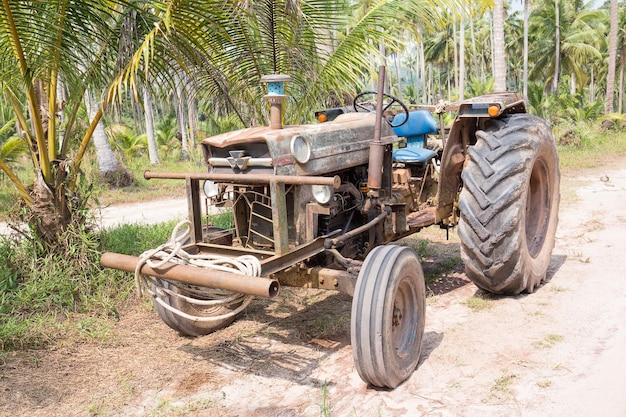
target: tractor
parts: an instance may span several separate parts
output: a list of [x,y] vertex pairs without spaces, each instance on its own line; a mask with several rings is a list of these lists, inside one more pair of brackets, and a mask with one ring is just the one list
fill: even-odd
[[[158,315],[170,328],[189,336],[202,336],[231,324],[255,296],[276,297],[281,285],[339,291],[352,296],[350,333],[354,362],[361,379],[374,386],[393,389],[410,377],[418,365],[425,324],[426,292],[420,260],[412,248],[393,243],[432,225],[444,229],[457,228],[466,275],[481,289],[496,294],[532,293],[545,279],[555,241],[558,217],[560,176],[556,144],[549,125],[543,119],[527,114],[523,97],[513,92],[492,93],[453,104],[441,103],[436,106],[409,106],[383,91],[358,93],[351,108],[335,108],[317,112],[318,123],[282,126],[286,75],[272,74],[261,79],[267,86],[270,126],[243,129],[206,138],[201,143],[207,173],[145,172],[144,177],[185,180],[190,220],[173,232],[169,242],[139,257],[105,252],[100,260],[104,266],[137,273],[138,286],[150,292]],[[232,212],[231,228],[219,228],[211,224],[211,213]],[[455,113],[451,126],[444,126],[443,113]],[[378,80],[384,80],[383,66]]]

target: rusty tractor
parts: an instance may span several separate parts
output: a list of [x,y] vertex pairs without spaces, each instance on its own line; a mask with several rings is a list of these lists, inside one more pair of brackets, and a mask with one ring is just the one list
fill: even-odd
[[[146,178],[172,178],[186,181],[189,211],[187,232],[174,232],[169,243],[139,258],[105,252],[101,261],[104,266],[136,272],[153,298],[156,311],[168,326],[185,335],[199,336],[229,325],[250,301],[250,296],[275,297],[281,285],[336,290],[352,295],[351,342],[356,369],[363,380],[373,386],[393,388],[407,379],[418,365],[425,323],[425,285],[419,258],[410,247],[391,244],[430,225],[446,229],[457,227],[466,274],[481,289],[497,294],[532,293],[546,276],[554,245],[559,203],[559,172],[556,145],[548,123],[527,113],[524,100],[515,93],[494,93],[453,104],[410,109],[399,100],[380,91],[358,94],[351,109],[328,109],[317,114],[322,123],[283,126],[281,116],[286,75],[266,76],[271,125],[224,133],[201,141],[208,173],[145,173]],[[217,208],[232,212],[232,228],[222,229],[210,225],[208,213]],[[457,113],[450,127],[443,126],[443,112]]]

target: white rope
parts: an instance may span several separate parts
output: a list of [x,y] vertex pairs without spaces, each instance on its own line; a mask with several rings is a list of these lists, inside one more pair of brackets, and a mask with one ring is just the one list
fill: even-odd
[[[236,258],[205,253],[191,254],[182,249],[183,244],[189,237],[192,223],[186,219],[175,226],[168,241],[154,249],[144,252],[139,258],[135,271],[135,282],[138,293],[141,297],[144,284],[152,295],[156,303],[175,314],[189,320],[201,322],[221,320],[236,315],[250,303],[252,296],[221,290],[214,290],[202,287],[196,291],[191,286],[185,287],[190,294],[203,298],[190,297],[163,287],[159,280],[153,279],[148,280],[141,272],[142,266],[147,265],[154,269],[159,268],[169,262],[184,265],[190,265],[202,268],[212,269],[251,276],[261,276],[261,265],[259,260],[251,255],[243,255]],[[191,315],[174,307],[163,300],[164,296],[177,297],[188,303],[203,307],[230,307],[240,304],[236,309],[219,316],[199,316]],[[148,285],[148,281],[154,285],[155,291]],[[184,232],[180,232],[184,225],[188,228]]]

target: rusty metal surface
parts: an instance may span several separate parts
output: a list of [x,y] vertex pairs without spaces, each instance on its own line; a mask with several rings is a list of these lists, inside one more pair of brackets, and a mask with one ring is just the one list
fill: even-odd
[[[297,125],[285,126],[281,129],[272,129],[268,127],[259,127],[230,132],[202,140],[205,157],[209,157],[208,147],[236,149],[243,148],[252,144],[266,143],[273,162],[275,174],[280,175],[323,175],[329,171],[328,167],[340,164],[344,167],[367,164],[369,157],[369,144],[373,140],[376,116],[372,113],[350,113],[341,115],[331,122],[308,125]],[[300,164],[293,158],[290,148],[290,141],[296,135],[303,136],[310,145],[311,149],[311,159],[306,163]],[[381,129],[381,142],[387,144],[395,142],[398,138],[387,124],[382,124]]]
[[203,237],[202,228],[202,217],[200,199],[200,191],[199,180],[188,178],[186,178],[186,191],[188,206],[188,218],[191,223],[190,232],[191,243],[196,243],[201,242]]
[[[271,298],[277,295],[279,290],[279,282],[272,279],[231,273],[218,270],[178,264],[167,262],[162,268],[154,269],[145,264],[141,270],[142,274],[168,280],[183,282],[183,283],[211,288],[227,290],[262,297]],[[134,272],[139,260],[139,257],[107,252],[101,256],[101,266],[130,272]]]
[[326,248],[329,249],[335,247],[339,244],[344,242],[370,229],[375,226],[383,220],[389,215],[389,211],[385,210],[373,219],[367,223],[348,232],[336,238],[328,238],[326,244]]
[[294,176],[276,175],[254,174],[227,174],[205,173],[190,173],[168,172],[154,172],[149,170],[144,172],[144,179],[153,179],[157,178],[164,179],[177,179],[210,180],[220,182],[227,182],[239,184],[253,185],[260,184],[269,184],[273,182],[285,184],[306,185],[327,185],[335,188],[339,188],[341,184],[341,180],[339,176],[328,177],[312,176]]
[[351,296],[353,295],[358,274],[352,274],[346,271],[329,268],[312,268],[307,271],[317,283],[317,288],[332,290],[336,290]]
[[452,214],[454,207],[454,203],[457,199],[461,183],[460,175],[462,171],[468,144],[464,144],[464,136],[474,136],[476,128],[476,120],[468,118],[457,119],[452,126],[447,140],[447,144],[442,156],[441,165],[440,178],[437,195],[437,223],[446,219]]
[[281,272],[275,275],[282,285],[294,287],[311,288],[334,290],[353,296],[354,290],[358,274],[358,268],[351,272],[330,268],[318,267],[308,268],[296,266]]
[[410,229],[419,229],[435,224],[436,220],[436,207],[431,207],[417,212],[413,212],[408,215],[406,219],[407,224]]
[[374,130],[374,136],[373,140],[370,144],[369,154],[368,177],[368,185],[370,196],[379,197],[379,191],[382,187],[383,179],[383,167],[385,147],[381,141],[381,133],[383,114],[384,85],[385,75],[385,66],[379,66],[379,83],[376,101],[376,116]]
[[324,251],[325,249],[325,243],[328,236],[322,236],[312,241],[291,249],[289,252],[282,256],[275,256],[265,259],[261,262],[263,275],[269,275],[288,268]]
[[270,192],[272,204],[271,210],[272,216],[274,243],[274,248],[276,255],[281,256],[285,254],[289,251],[288,226],[289,219],[287,218],[286,201],[285,188],[284,184],[279,184],[275,182],[270,182]]

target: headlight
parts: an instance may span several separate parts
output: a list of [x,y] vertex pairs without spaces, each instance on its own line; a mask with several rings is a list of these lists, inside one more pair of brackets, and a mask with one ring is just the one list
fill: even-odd
[[333,195],[333,187],[324,185],[312,185],[312,191],[313,195],[317,202],[321,204],[327,204],[331,199]]
[[203,191],[205,195],[207,198],[211,198],[215,197],[219,195],[219,189],[218,184],[210,180],[206,180],[203,185]]
[[299,135],[295,135],[291,140],[290,147],[291,152],[296,161],[303,164],[309,161],[311,154],[311,150],[310,146],[303,136]]

